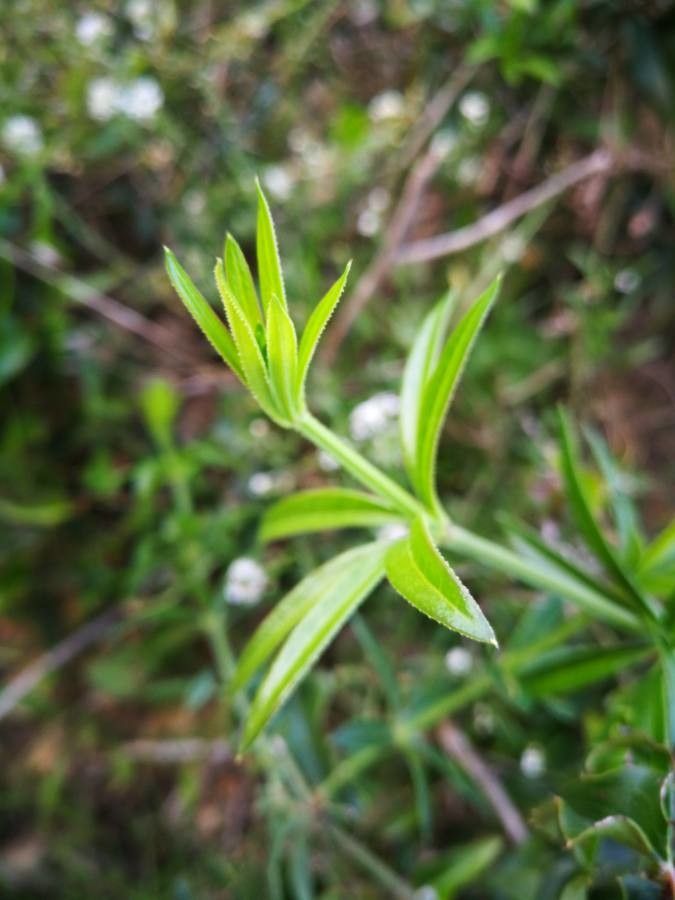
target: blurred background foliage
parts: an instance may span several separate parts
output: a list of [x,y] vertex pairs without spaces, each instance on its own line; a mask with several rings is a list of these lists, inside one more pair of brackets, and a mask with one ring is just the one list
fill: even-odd
[[[610,148],[615,163],[488,240],[429,263],[390,265],[344,340],[316,367],[310,393],[315,410],[396,472],[402,467],[388,395],[398,389],[403,360],[423,315],[449,286],[467,296],[496,269],[507,269],[505,290],[473,358],[446,432],[439,480],[452,515],[488,535],[499,534],[498,511],[508,511],[578,554],[561,495],[551,410],[559,400],[602,433],[616,461],[619,491],[637,504],[649,535],[668,524],[675,456],[673,351],[675,19],[671,3],[588,0],[304,0],[90,3],[12,0],[0,36],[0,665],[8,680],[38,658],[36,687],[14,704],[1,694],[0,882],[3,897],[132,898],[271,897],[564,897],[665,896],[618,844],[602,845],[593,888],[583,853],[565,849],[566,824],[553,828],[547,805],[587,765],[591,749],[632,729],[650,735],[649,683],[616,672],[561,699],[507,675],[494,658],[404,609],[381,588],[278,720],[275,736],[257,756],[235,762],[230,751],[236,712],[222,688],[214,626],[225,618],[235,650],[282,593],[313,566],[350,544],[341,533],[260,548],[255,533],[265,503],[291,489],[335,481],[329,460],[264,421],[192,327],[164,277],[161,246],[171,245],[211,299],[210,270],[228,229],[252,252],[255,222],[254,176],[259,174],[275,210],[292,309],[300,322],[352,255],[352,290],[386,238],[406,181],[431,147],[439,159],[421,192],[405,240],[409,244],[471,223],[600,147]],[[474,779],[429,736],[364,770],[350,764],[390,739],[396,709],[464,690],[453,719],[499,778],[526,822],[530,837],[513,849]],[[543,634],[568,614],[563,604],[465,564],[462,569],[501,636]],[[232,562],[245,558],[249,592],[237,593]],[[585,475],[599,505],[607,485],[590,466]],[[429,130],[434,97],[455,95]],[[315,789],[338,772],[330,803]],[[595,625],[592,636],[602,645],[611,630]]]

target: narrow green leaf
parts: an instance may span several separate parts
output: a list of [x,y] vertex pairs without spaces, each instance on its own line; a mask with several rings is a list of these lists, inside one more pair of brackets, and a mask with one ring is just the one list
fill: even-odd
[[454,296],[450,292],[427,314],[413,344],[404,369],[401,391],[401,403],[400,426],[404,461],[410,480],[414,481],[420,431],[420,412],[422,407],[425,389],[439,356],[447,323],[454,304]]
[[658,862],[658,856],[651,842],[643,830],[633,819],[621,814],[613,814],[597,821],[568,842],[568,847],[576,847],[588,841],[608,838],[618,843],[631,848],[654,862]]
[[667,596],[675,593],[675,520],[674,518],[648,546],[639,562],[638,575],[640,583],[646,585],[648,589]]
[[300,391],[304,394],[305,384],[310,364],[317,346],[325,328],[343,292],[351,266],[351,261],[349,261],[343,273],[331,287],[311,313],[301,337],[298,358],[298,384]]
[[312,572],[303,579],[282,598],[262,622],[242,652],[231,685],[233,691],[240,689],[277,648],[292,629],[319,600],[340,582],[345,571],[349,569],[354,557],[359,560],[363,547],[357,547],[335,557]]
[[418,453],[414,469],[413,484],[418,495],[429,507],[438,506],[435,485],[435,465],[438,444],[444,420],[478,333],[499,291],[501,280],[499,275],[465,314],[449,336],[433,373],[427,382],[419,415]]
[[215,268],[215,276],[217,287],[224,305],[228,320],[236,345],[247,386],[264,411],[277,422],[280,418],[274,402],[263,357],[251,327],[226,280],[222,260],[218,259]]
[[263,541],[275,540],[293,535],[331,529],[354,527],[373,527],[400,520],[400,515],[379,498],[357,490],[341,488],[320,488],[300,492],[282,499],[269,508],[263,519],[260,536]]
[[224,251],[224,259],[226,279],[254,331],[257,324],[262,322],[261,312],[256,290],[252,275],[245,257],[238,243],[229,232],[226,236]]
[[196,287],[171,250],[165,247],[165,265],[170,280],[178,295],[197,324],[216,351],[238,377],[243,381],[245,380],[235,344],[225,325],[219,318],[213,309]]
[[559,419],[561,442],[561,464],[567,497],[574,520],[587,545],[602,564],[609,575],[621,589],[628,602],[632,607],[652,613],[651,609],[631,578],[620,563],[613,549],[606,540],[593,515],[590,502],[585,490],[580,474],[580,468],[572,428],[564,412],[560,408]]
[[588,587],[621,605],[623,601],[621,596],[612,585],[602,581],[556,550],[549,544],[542,540],[534,530],[508,516],[500,516],[505,528],[511,535],[517,548],[524,551],[527,555],[572,578],[579,584]]
[[296,387],[297,375],[297,341],[295,329],[292,320],[276,295],[272,295],[267,310],[266,341],[268,369],[272,388],[278,400],[279,406],[291,421],[299,407],[299,400]]
[[258,206],[256,240],[258,271],[258,276],[264,313],[267,315],[272,295],[276,295],[285,310],[286,300],[281,264],[275,230],[269,206],[258,180],[256,180],[258,196]]
[[424,614],[448,628],[478,641],[497,644],[493,630],[473,597],[435,547],[425,523],[416,519],[411,526],[410,536],[392,544],[386,558],[386,574],[393,587],[409,602]]
[[599,647],[595,645],[558,647],[542,655],[522,672],[522,679],[528,693],[534,696],[564,695],[620,674],[630,665],[642,659],[652,651],[652,647],[638,644],[630,644],[614,647]]
[[384,557],[389,546],[382,542],[372,542],[342,555],[340,572],[292,631],[274,661],[255,697],[244,730],[242,749],[247,748],[309,670],[332,639],[359,605],[373,589],[384,574]]
[[672,755],[675,750],[675,650],[670,646],[665,645],[661,650],[660,655],[661,682],[662,688],[664,719],[667,745]]

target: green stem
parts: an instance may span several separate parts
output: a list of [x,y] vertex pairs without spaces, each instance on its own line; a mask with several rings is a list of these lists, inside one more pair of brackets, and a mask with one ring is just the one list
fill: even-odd
[[334,458],[339,463],[357,480],[382,497],[387,499],[402,513],[405,518],[425,516],[429,513],[423,505],[397,483],[371,463],[345,441],[336,435],[310,414],[306,413],[295,425],[296,430],[307,439]]
[[343,852],[380,882],[387,891],[387,896],[404,900],[413,900],[415,893],[414,888],[398,876],[396,872],[375,855],[363,844],[341,828],[335,825],[328,825],[328,832],[333,841]]
[[452,523],[447,530],[443,544],[446,548],[520,580],[533,587],[546,590],[575,602],[587,612],[612,624],[641,633],[644,627],[638,618],[631,612],[615,604],[588,586],[538,562],[532,561]]

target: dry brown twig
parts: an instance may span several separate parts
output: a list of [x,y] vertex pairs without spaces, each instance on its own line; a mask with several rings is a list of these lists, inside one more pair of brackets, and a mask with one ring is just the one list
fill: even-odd
[[397,265],[406,265],[424,262],[461,252],[503,231],[516,220],[550,201],[580,182],[594,175],[609,174],[617,162],[614,156],[607,148],[599,148],[592,153],[555,174],[536,186],[484,215],[471,225],[443,234],[402,246],[397,252],[393,261]]
[[528,839],[529,833],[523,818],[496,775],[477,753],[464,733],[449,721],[444,723],[438,728],[437,735],[442,748],[475,782],[490,804],[501,823],[504,831],[513,844],[520,845]]
[[9,681],[0,695],[0,720],[9,715],[25,697],[33,691],[42,680],[62,667],[93,644],[105,639],[123,618],[123,610],[119,607],[113,607],[83,625],[36,659]]

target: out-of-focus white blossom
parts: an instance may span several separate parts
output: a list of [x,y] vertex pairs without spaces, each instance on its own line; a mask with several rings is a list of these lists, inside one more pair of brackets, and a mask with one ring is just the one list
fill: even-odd
[[287,168],[281,165],[273,165],[268,167],[264,172],[262,178],[264,185],[275,198],[281,201],[285,201],[290,197],[295,183],[295,179],[290,173]]
[[268,421],[262,418],[254,418],[249,425],[249,433],[255,438],[261,439],[267,437],[270,431],[270,427]]
[[356,406],[349,417],[349,428],[352,438],[357,441],[365,441],[384,431],[398,418],[400,407],[400,400],[397,394],[390,392],[379,392]]
[[154,78],[147,76],[141,76],[125,87],[121,112],[134,120],[143,121],[152,119],[163,105],[164,97],[161,87]]
[[509,234],[502,240],[500,248],[501,255],[505,262],[510,263],[515,263],[521,258],[526,246],[525,242],[521,236],[517,234]]
[[379,186],[372,189],[369,193],[367,199],[367,206],[374,211],[380,213],[384,212],[389,205],[391,197],[389,192],[386,188]]
[[275,472],[257,472],[250,476],[248,483],[248,490],[253,496],[260,497],[268,496],[273,493],[281,493],[288,490],[292,490],[294,484],[293,479],[289,472],[283,470]]
[[119,112],[123,96],[123,86],[113,78],[103,76],[92,80],[87,87],[86,103],[89,114],[93,119],[100,121],[107,121]]
[[408,529],[406,525],[400,522],[392,522],[381,526],[377,529],[376,534],[377,539],[382,541],[393,542],[407,536],[408,534]]
[[191,190],[186,196],[184,200],[184,206],[191,216],[197,217],[201,215],[206,207],[207,200],[204,192],[200,190]]
[[253,40],[258,40],[264,37],[268,30],[268,19],[263,12],[254,9],[246,12],[238,18],[238,23],[244,35]]
[[404,99],[401,93],[395,90],[387,90],[375,96],[369,103],[368,110],[371,121],[376,122],[399,118],[404,113]]
[[163,105],[164,97],[161,88],[155,79],[149,76],[142,76],[127,85],[109,77],[104,76],[91,80],[87,90],[87,109],[92,118],[101,121],[106,121],[119,114],[137,121],[144,121],[152,119]]
[[339,470],[340,466],[338,462],[330,454],[323,450],[319,450],[317,453],[317,462],[320,469],[325,472],[331,472]]
[[546,767],[544,753],[540,748],[534,745],[529,745],[523,752],[520,759],[520,769],[524,776],[532,779],[537,778],[542,775]]
[[366,208],[360,212],[357,221],[357,230],[360,235],[367,237],[371,237],[378,233],[381,227],[382,222],[380,214],[371,208]]
[[224,588],[224,596],[227,602],[233,605],[251,606],[257,604],[263,595],[268,583],[267,574],[261,565],[253,559],[248,557],[241,557],[232,561],[227,571]]
[[494,732],[495,728],[495,718],[491,707],[485,704],[477,704],[473,712],[473,726],[476,733],[485,737],[491,736]]
[[436,133],[432,139],[431,144],[431,149],[433,153],[440,157],[444,157],[454,149],[457,144],[458,140],[456,132],[450,128],[446,128]]
[[423,885],[414,892],[414,900],[439,900],[439,896],[437,890],[431,885]]
[[2,142],[9,151],[24,156],[32,156],[37,154],[43,149],[44,143],[41,130],[37,122],[27,115],[20,114],[9,117],[2,126]]
[[614,281],[614,286],[617,291],[624,294],[630,294],[639,287],[641,280],[639,273],[630,268],[626,268],[619,271],[616,275]]
[[31,243],[30,249],[32,254],[38,261],[44,265],[53,267],[57,265],[61,260],[60,254],[52,245],[38,240]]
[[349,14],[350,19],[358,26],[362,27],[369,24],[377,18],[378,14],[378,7],[375,0],[353,0]]
[[451,674],[459,677],[467,675],[473,668],[474,661],[472,653],[466,648],[462,646],[457,646],[450,649],[445,656],[445,663],[446,667]]
[[81,45],[86,46],[93,46],[111,35],[113,30],[110,18],[104,14],[97,11],[87,11],[80,16],[75,26],[75,32],[76,38]]
[[149,41],[155,37],[157,29],[157,10],[151,0],[128,0],[125,9],[126,16],[132,24],[134,33],[140,40]]
[[462,116],[474,126],[479,127],[485,124],[489,118],[490,108],[489,100],[482,92],[476,91],[469,91],[463,95],[459,103],[459,109]]
[[457,181],[463,186],[469,187],[474,184],[477,179],[480,172],[480,162],[478,158],[474,157],[465,157],[459,164],[457,170]]

